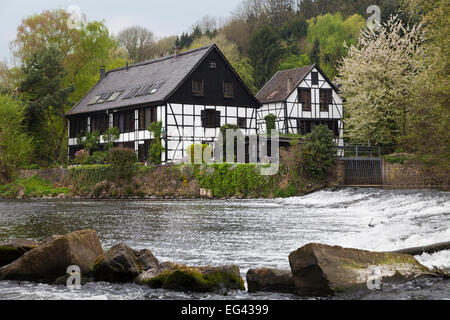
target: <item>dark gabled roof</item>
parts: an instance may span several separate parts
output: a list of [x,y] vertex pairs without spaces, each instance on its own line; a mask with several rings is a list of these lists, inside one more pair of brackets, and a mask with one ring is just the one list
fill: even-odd
[[[126,67],[111,70],[106,73],[106,77],[100,80],[75,106],[66,113],[66,116],[122,108],[134,105],[157,103],[164,101],[178,88],[187,76],[191,73],[216,45],[213,44],[208,46],[186,51],[179,54],[130,65],[127,71]],[[150,85],[156,83],[163,83],[161,87],[153,94],[148,94],[128,99],[123,99],[128,93],[132,89]],[[121,91],[124,92],[114,101],[89,105],[89,104],[95,97],[103,94]]]
[[[263,103],[285,102],[292,93],[300,84],[313,69],[316,68],[326,80],[327,80],[334,90],[338,91],[334,85],[317,65],[311,65],[303,67],[289,70],[282,71],[278,71],[266,84],[258,93],[256,96],[258,100]],[[291,82],[292,87],[288,89],[288,84],[289,78]]]

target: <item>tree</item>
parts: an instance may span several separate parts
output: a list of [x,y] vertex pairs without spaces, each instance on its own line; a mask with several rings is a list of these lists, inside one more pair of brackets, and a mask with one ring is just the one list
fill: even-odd
[[277,70],[280,61],[284,53],[284,51],[280,44],[277,36],[273,30],[266,26],[253,35],[249,52],[249,56],[254,72],[254,80],[255,86],[259,89],[270,79]]
[[154,48],[156,41],[153,33],[149,30],[143,27],[139,26],[133,26],[125,29],[120,32],[118,36],[119,43],[127,50],[129,58],[132,62],[139,62],[151,59],[154,54]]
[[354,143],[367,143],[371,145],[382,145],[386,151],[393,151],[398,146],[399,137],[406,134],[407,125],[407,115],[410,111],[414,94],[412,82],[423,70],[424,66],[419,63],[420,59],[424,56],[422,45],[424,41],[420,27],[405,28],[399,19],[393,17],[377,31],[370,29],[363,30],[358,44],[349,48],[347,57],[342,59],[339,70],[342,81],[341,93],[345,99],[348,116],[345,122],[347,126],[346,134]]
[[410,16],[420,21],[423,25],[426,40],[423,46],[424,52],[423,58],[418,57],[423,71],[410,80],[412,100],[409,106],[407,133],[403,141],[403,147],[406,151],[416,153],[429,162],[441,162],[443,167],[449,168],[450,150],[450,114],[449,110],[450,100],[449,64],[450,46],[448,35],[450,31],[450,9],[446,0],[406,0],[405,5]]
[[18,169],[29,162],[33,147],[32,144],[32,138],[27,134],[23,124],[25,117],[23,105],[17,100],[8,95],[0,94],[0,177],[0,181],[2,184],[10,182],[15,180]]
[[320,125],[315,127],[313,131],[306,136],[301,155],[301,164],[303,173],[307,176],[314,178],[322,178],[324,175],[327,169],[335,164],[336,156],[336,146],[334,142],[334,133],[325,125]]
[[124,55],[118,55],[117,44],[110,34],[104,23],[95,21],[83,24],[78,28],[69,28],[67,22],[70,15],[63,10],[46,10],[39,14],[34,15],[23,20],[17,30],[17,34],[12,46],[14,54],[21,64],[30,59],[32,55],[42,51],[46,48],[53,48],[61,53],[66,74],[63,80],[65,86],[74,85],[74,90],[70,96],[68,105],[72,106],[82,98],[99,79],[99,67],[104,66],[108,68],[112,68],[124,65],[126,61]]
[[116,142],[120,137],[120,132],[119,128],[115,127],[111,127],[105,132],[103,136],[103,140],[105,141],[105,147],[106,151],[108,151],[114,146],[114,142]]
[[291,54],[282,59],[282,60],[279,66],[280,71],[284,70],[288,70],[303,67],[311,64],[309,57],[305,54],[299,55],[295,55]]
[[69,95],[73,90],[73,86],[65,87],[61,83],[66,74],[63,65],[63,56],[56,48],[45,48],[40,51],[33,54],[24,64],[22,70],[24,77],[19,89],[26,104],[25,115],[25,121],[27,130],[34,140],[34,145],[35,149],[33,155],[36,162],[49,165],[56,161],[62,161],[65,154],[65,139],[67,131],[67,123],[64,117],[64,113],[67,105]]
[[161,155],[164,150],[161,141],[162,126],[162,122],[152,122],[147,130],[152,134],[153,138],[153,139],[150,145],[149,150],[149,159],[150,163],[157,165],[161,164]]
[[344,21],[340,13],[334,15],[328,14],[308,20],[308,32],[307,41],[312,48],[310,52],[311,62],[319,64],[325,73],[332,79],[336,74],[337,61],[346,54],[346,49],[343,44],[346,43],[349,45],[356,44],[361,29],[365,24],[365,20],[360,15],[353,15]]
[[98,148],[100,144],[100,133],[97,129],[97,131],[91,132],[86,133],[86,137],[80,137],[82,136],[77,137],[77,144],[83,147],[83,149],[87,151],[88,155],[89,155],[95,151],[99,149]]

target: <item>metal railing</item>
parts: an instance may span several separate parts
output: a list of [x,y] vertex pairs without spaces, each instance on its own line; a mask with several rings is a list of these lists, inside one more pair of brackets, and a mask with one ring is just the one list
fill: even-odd
[[341,146],[337,148],[339,152],[339,157],[342,159],[368,159],[366,158],[373,159],[379,159],[381,156],[381,148],[376,146]]

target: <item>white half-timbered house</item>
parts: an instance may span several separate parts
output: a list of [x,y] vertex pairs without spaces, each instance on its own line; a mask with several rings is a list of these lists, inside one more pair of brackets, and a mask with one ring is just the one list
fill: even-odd
[[291,133],[304,135],[310,133],[316,125],[325,124],[334,132],[336,145],[340,146],[344,146],[343,106],[342,100],[338,93],[338,89],[334,85],[317,65],[312,65],[301,68],[277,72],[261,90],[256,96],[263,106],[257,112],[258,116],[257,121],[259,132],[266,132],[266,124],[264,119],[267,115],[272,114],[276,116],[276,129],[283,134],[287,134]]
[[246,136],[257,134],[257,110],[260,104],[215,44],[170,56],[135,64],[106,72],[103,67],[100,71],[100,80],[81,101],[74,106],[66,115],[69,121],[69,157],[73,157],[80,148],[77,137],[82,137],[88,132],[98,131],[102,134],[109,128],[114,126],[120,129],[120,137],[116,145],[135,149],[141,161],[147,161],[149,146],[152,138],[148,130],[151,122],[161,121],[163,125],[163,136],[162,141],[164,150],[161,161],[165,163],[184,159],[187,147],[195,143],[212,143],[217,140],[221,126],[228,124],[238,125]]

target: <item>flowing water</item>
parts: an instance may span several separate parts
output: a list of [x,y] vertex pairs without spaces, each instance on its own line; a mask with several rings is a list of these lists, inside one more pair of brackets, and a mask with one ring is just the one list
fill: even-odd
[[[49,236],[89,228],[97,230],[104,249],[123,241],[134,249],[150,248],[159,261],[171,261],[192,265],[216,265],[235,264],[240,267],[243,276],[251,267],[269,267],[289,269],[288,256],[290,252],[310,242],[314,242],[379,251],[388,251],[446,241],[450,241],[450,193],[431,190],[344,189],[337,191],[322,191],[301,197],[267,200],[193,200],[123,201],[46,200],[0,201],[0,241],[15,238],[41,240]],[[287,294],[232,292],[227,295],[178,293],[164,290],[156,290],[133,284],[121,284],[93,283],[83,286],[81,290],[72,292],[63,286],[6,281],[0,283],[0,299],[300,299]],[[450,299],[450,282],[437,279],[428,279],[386,286],[380,291],[339,294],[334,299]],[[450,250],[431,255],[425,254],[415,257],[425,265],[450,269]],[[369,222],[376,227],[369,227]]]

